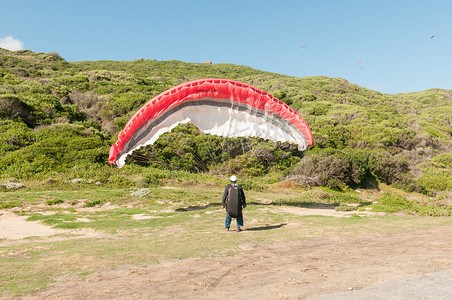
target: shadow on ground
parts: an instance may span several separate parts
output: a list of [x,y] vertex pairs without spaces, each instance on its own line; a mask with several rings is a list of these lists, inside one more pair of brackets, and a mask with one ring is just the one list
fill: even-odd
[[178,208],[174,210],[177,212],[195,211],[196,211],[205,209],[209,207],[214,207],[221,206],[221,202],[220,204],[216,203],[210,203],[206,205],[196,206],[191,206],[183,208]]
[[286,223],[280,223],[282,224],[272,225],[270,225],[255,227],[245,229],[248,231],[253,231],[270,230],[280,228],[288,224]]

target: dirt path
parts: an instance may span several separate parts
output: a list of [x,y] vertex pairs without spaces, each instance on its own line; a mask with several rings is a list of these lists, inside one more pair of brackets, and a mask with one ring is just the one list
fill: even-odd
[[[26,216],[21,216],[17,215],[13,212],[5,210],[0,210],[0,237],[1,245],[5,246],[19,243],[24,239],[28,237],[48,237],[49,240],[62,239],[69,233],[78,237],[98,237],[102,235],[94,230],[86,229],[69,230],[61,229],[54,229],[49,226],[44,225],[38,222],[28,222]],[[63,237],[54,237],[59,234]]]
[[31,236],[49,236],[54,235],[60,232],[65,232],[62,230],[58,231],[48,226],[43,225],[39,223],[35,223],[31,227],[29,222],[26,221],[26,217],[19,216],[12,212],[4,210],[0,210],[0,239],[19,240]]
[[[61,278],[47,289],[36,294],[24,297],[23,299],[218,299],[222,298],[237,299],[311,299],[340,292],[355,291],[395,279],[447,270],[452,268],[452,227],[438,227],[433,229],[381,235],[375,234],[354,239],[345,239],[323,238],[266,246],[259,244],[249,244],[241,246],[247,254],[230,257],[199,259],[163,260],[145,267],[131,266],[113,270],[102,270],[83,278]],[[231,232],[223,234],[252,234],[251,230],[239,233]]]

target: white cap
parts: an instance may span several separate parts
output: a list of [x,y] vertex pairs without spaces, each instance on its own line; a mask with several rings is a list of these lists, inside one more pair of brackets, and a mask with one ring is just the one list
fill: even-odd
[[236,182],[237,181],[237,177],[234,175],[233,174],[230,178],[231,183],[232,182]]

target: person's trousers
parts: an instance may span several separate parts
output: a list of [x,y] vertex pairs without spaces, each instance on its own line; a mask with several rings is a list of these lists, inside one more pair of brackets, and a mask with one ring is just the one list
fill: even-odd
[[[243,215],[241,212],[240,214],[237,218],[236,220],[237,222],[237,227],[239,227],[243,226]],[[229,228],[231,224],[232,219],[228,214],[226,215],[225,226],[227,228]]]

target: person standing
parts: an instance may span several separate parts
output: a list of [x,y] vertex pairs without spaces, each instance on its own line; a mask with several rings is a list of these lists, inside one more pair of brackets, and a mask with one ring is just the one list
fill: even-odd
[[237,184],[237,177],[234,175],[230,177],[231,183],[226,186],[224,192],[223,196],[222,201],[223,208],[227,208],[226,209],[225,231],[229,231],[230,226],[232,218],[236,218],[237,226],[237,231],[242,231],[241,227],[242,227],[244,223],[243,219],[242,208],[246,208],[246,201],[245,194],[241,185]]

